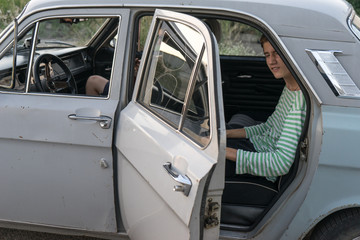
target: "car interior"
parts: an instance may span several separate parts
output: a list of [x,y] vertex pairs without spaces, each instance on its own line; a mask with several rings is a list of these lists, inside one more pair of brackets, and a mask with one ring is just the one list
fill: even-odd
[[[258,123],[265,122],[274,110],[281,93],[284,86],[284,80],[275,79],[266,64],[262,51],[259,40],[262,34],[260,31],[245,24],[240,24],[239,28],[243,27],[243,32],[235,33],[239,35],[237,42],[245,46],[244,56],[241,52],[237,56],[224,54],[221,54],[221,41],[220,44],[220,55],[223,96],[225,119],[228,123],[233,115],[250,117]],[[277,188],[273,188],[254,182],[242,181],[241,178],[237,179],[233,179],[230,177],[225,177],[225,187],[222,198],[221,221],[221,229],[228,230],[249,231],[254,228],[257,224],[276,202],[286,188],[295,177],[298,165],[298,161],[296,159],[288,174],[278,178],[275,184]],[[238,194],[240,191],[246,191],[249,199],[242,199],[243,194]],[[247,126],[246,122],[242,121],[241,126]],[[232,44],[237,44],[235,40]],[[238,37],[231,37],[235,39]]]
[[[86,95],[85,87],[88,77],[92,75],[99,75],[110,80],[113,60],[116,43],[116,36],[120,18],[99,18],[46,19],[39,23],[39,32],[35,33],[36,25],[29,26],[26,31],[19,33],[16,52],[10,45],[7,52],[0,57],[0,91],[8,91],[59,94],[69,94]],[[267,67],[259,41],[262,32],[249,24],[230,19],[221,19],[199,16],[215,34],[218,42],[220,54],[223,97],[225,121],[229,121],[233,115],[238,114],[249,116],[259,122],[264,122],[274,110],[284,85],[284,81],[275,79]],[[260,185],[225,179],[225,188],[222,201],[221,228],[228,230],[251,231],[274,204],[294,178],[298,167],[298,155],[290,171],[287,175],[278,178],[276,191]],[[139,28],[135,32],[138,38],[134,43],[134,57],[140,57],[151,19],[148,15],[138,17]],[[163,80],[159,79],[158,83],[154,83],[153,102],[166,101],[169,105],[170,99],[165,100],[162,91],[167,91],[168,87],[161,86],[161,82],[171,81],[166,76],[162,76]],[[237,192],[242,184],[246,184],[250,194],[256,194],[258,201],[254,202],[245,202],[237,196]],[[10,83],[13,75],[11,67],[15,58],[17,68],[15,72],[16,80],[15,84]],[[193,115],[192,120],[204,120],[208,117],[204,112]],[[83,37],[79,41],[69,40],[69,36],[78,36],[77,33]],[[29,71],[28,66],[32,56],[35,60],[32,67],[33,71]],[[68,36],[60,38],[55,33],[63,33],[68,32]],[[80,30],[85,28],[91,29],[86,34]],[[200,102],[197,109],[205,108],[204,104]],[[32,40],[34,36],[38,36],[36,42]],[[30,84],[25,83],[29,75]],[[202,98],[200,93],[194,100]],[[17,58],[13,57],[13,53],[17,53]],[[177,104],[173,102],[175,112]],[[198,85],[203,84],[200,80]],[[33,45],[35,50],[31,51]]]

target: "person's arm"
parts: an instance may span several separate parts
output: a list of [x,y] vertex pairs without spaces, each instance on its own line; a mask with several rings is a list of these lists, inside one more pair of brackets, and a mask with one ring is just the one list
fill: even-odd
[[236,162],[237,154],[237,149],[232,148],[228,147],[226,149],[226,159]]
[[232,129],[226,130],[226,137],[229,138],[246,138],[246,133],[244,128],[240,128],[242,129]]
[[[278,141],[276,146],[276,150],[267,152],[248,152],[250,151],[237,150],[236,159],[236,174],[242,174],[247,173],[258,176],[271,177],[275,177],[283,175],[287,173],[292,165],[303,126],[305,117],[305,111],[296,110],[290,113],[287,117],[284,124],[284,128]],[[228,154],[233,154],[231,150]]]

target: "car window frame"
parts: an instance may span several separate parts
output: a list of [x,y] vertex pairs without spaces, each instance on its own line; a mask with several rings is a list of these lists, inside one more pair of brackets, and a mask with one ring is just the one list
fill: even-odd
[[[207,147],[211,140],[211,136],[213,135],[211,127],[209,130],[210,132],[208,136],[209,137],[205,144],[199,141],[194,140],[193,136],[189,136],[188,131],[184,131],[183,123],[177,126],[175,126],[172,122],[156,112],[149,107],[145,105],[139,101],[139,97],[141,94],[142,89],[144,84],[143,81],[147,82],[147,78],[144,78],[144,76],[138,76],[137,81],[138,87],[135,87],[136,91],[133,93],[133,97],[134,101],[143,107],[149,112],[153,115],[160,119],[174,130],[182,134],[183,136],[202,149]],[[191,91],[190,89],[196,85],[197,77],[196,73],[188,83],[188,87],[187,89]],[[208,115],[211,122],[211,115],[209,89],[208,87],[207,92],[207,107]],[[180,121],[186,122],[186,116],[190,109],[186,106],[186,111],[180,113],[180,117],[184,119]],[[188,105],[189,106],[193,96],[189,94],[185,97],[184,101],[184,105]],[[147,74],[149,70],[145,69],[141,74]],[[204,49],[209,48],[206,46],[206,42],[204,42]],[[142,59],[142,63],[144,61],[151,61],[148,59]],[[150,27],[149,32],[155,32]],[[151,36],[153,42],[154,40],[154,36]],[[147,50],[147,45],[143,48]],[[149,68],[148,63],[145,68]],[[215,42],[215,37],[213,38],[214,42]],[[150,45],[153,46],[152,43],[151,41]],[[200,30],[198,34],[201,34]],[[213,121],[217,121],[214,118]]]
[[[24,91],[14,91],[10,90],[0,89],[0,93],[13,94],[40,95],[53,96],[70,97],[81,98],[98,99],[102,99],[106,100],[110,98],[110,89],[111,89],[114,67],[112,69],[111,74],[109,81],[109,92],[107,96],[93,96],[81,94],[65,94],[57,93],[39,92],[35,92],[29,91],[28,84],[29,86],[32,73],[33,63],[34,65],[35,44],[33,40],[37,38],[39,25],[42,21],[49,19],[59,19],[68,17],[77,18],[119,18],[118,25],[115,36],[119,35],[123,17],[127,18],[126,17],[126,11],[124,11],[124,17],[122,13],[116,13],[112,8],[111,12],[107,12],[102,14],[98,14],[94,12],[90,13],[86,13],[86,8],[81,8],[85,14],[80,14],[74,10],[76,13],[70,14],[72,13],[51,14],[49,13],[55,10],[50,10],[34,14],[32,18],[23,20],[19,22],[19,30],[16,36],[19,36],[29,31],[29,29],[34,28],[31,42],[30,53],[25,82],[25,87]],[[14,26],[6,32],[8,33],[2,32],[6,35],[2,42],[6,42],[9,40],[8,44],[4,47],[4,51],[0,53],[2,57],[9,50],[10,50],[14,43],[13,35],[15,30]],[[121,44],[115,43],[114,48],[114,56],[113,60],[112,65],[115,66],[116,62],[116,56]],[[98,34],[104,26],[103,24],[96,32],[91,39],[87,44],[91,44],[93,40]],[[63,12],[63,9],[59,10]],[[21,26],[25,26],[22,29]],[[105,25],[107,22],[105,20]],[[46,14],[47,11],[49,14]]]

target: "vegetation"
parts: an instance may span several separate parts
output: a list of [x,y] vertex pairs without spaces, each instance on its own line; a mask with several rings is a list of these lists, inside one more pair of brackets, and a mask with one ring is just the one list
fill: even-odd
[[1,31],[18,15],[27,3],[30,0],[0,0],[0,31]]
[[348,2],[352,4],[358,15],[359,14],[360,16],[360,0],[348,0]]
[[[85,46],[94,35],[108,19],[99,17],[99,18],[73,19],[68,18],[67,21],[63,19],[62,20],[56,19],[50,19],[43,21],[39,24],[38,38],[45,41],[38,43],[38,47],[42,47],[57,46],[58,44],[62,45],[66,43],[75,46]],[[77,23],[72,23],[72,20],[77,20]]]

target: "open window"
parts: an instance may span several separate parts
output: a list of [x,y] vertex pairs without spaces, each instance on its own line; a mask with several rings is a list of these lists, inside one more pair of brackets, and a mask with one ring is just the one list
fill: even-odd
[[116,33],[118,22],[118,18],[96,17],[63,17],[65,18],[48,19],[40,21],[37,26],[37,30],[35,49],[32,78],[30,84],[30,91],[35,92],[63,93],[78,94],[86,94],[85,89],[85,85],[88,77],[92,75],[98,75],[110,81],[115,44],[111,45]]
[[[88,77],[94,75],[100,76],[110,81],[116,44],[116,38],[119,22],[119,17],[68,17],[44,19],[34,23],[29,27],[19,33],[16,39],[16,48],[14,49],[13,43],[8,46],[6,51],[0,56],[0,90],[5,91],[10,91],[40,93],[71,94],[74,95],[86,94],[85,87]],[[14,61],[14,54],[16,54],[16,61]],[[16,67],[12,68],[15,63]]]

